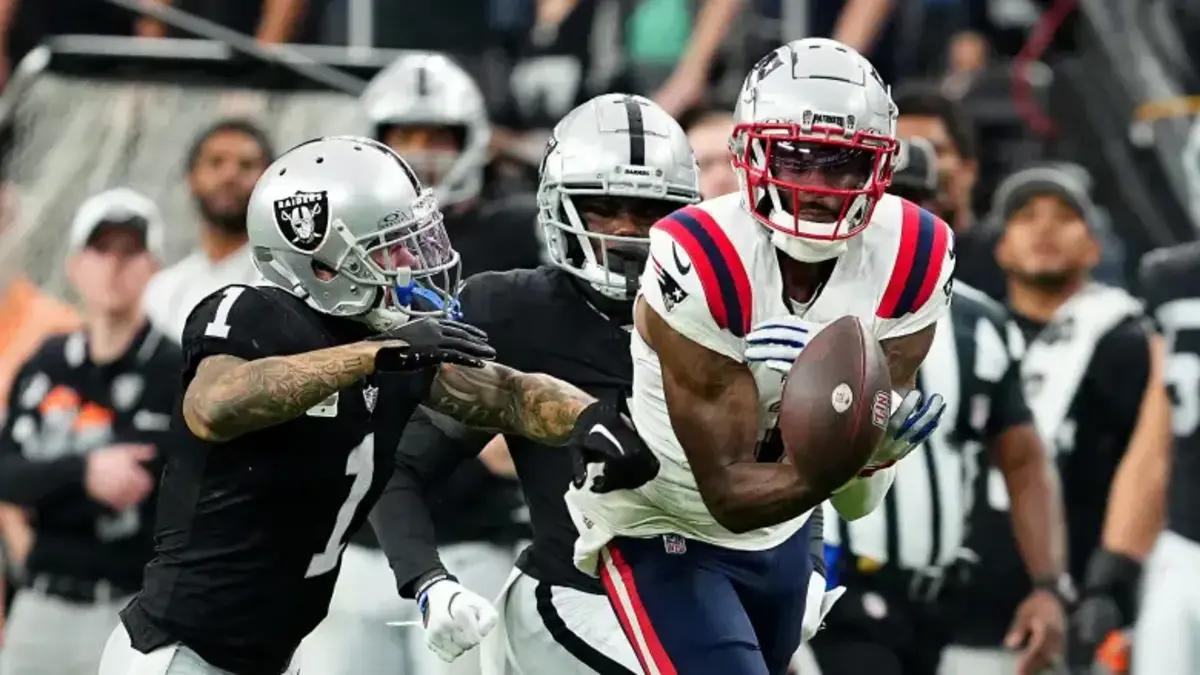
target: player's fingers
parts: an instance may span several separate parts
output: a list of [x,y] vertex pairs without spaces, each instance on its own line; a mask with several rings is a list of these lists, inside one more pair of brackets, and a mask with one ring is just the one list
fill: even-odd
[[471,339],[445,338],[441,346],[444,351],[457,351],[477,358],[486,359],[494,359],[496,355],[495,349],[485,342],[478,341]]
[[1018,614],[1005,636],[1003,643],[1006,648],[1015,650],[1020,647],[1029,631],[1027,617],[1023,614]]
[[486,332],[480,328],[471,324],[450,319],[443,319],[439,322],[444,329],[448,327],[455,330],[461,331],[481,340],[486,340],[488,336]]
[[498,613],[489,603],[480,607],[478,617],[478,626],[481,637],[488,635],[498,622]]
[[441,362],[454,364],[474,368],[482,368],[485,364],[485,360],[453,351],[444,351],[439,355]]

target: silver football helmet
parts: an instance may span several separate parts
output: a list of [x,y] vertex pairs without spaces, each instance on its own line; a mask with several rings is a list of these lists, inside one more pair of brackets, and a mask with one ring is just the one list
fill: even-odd
[[[861,232],[891,180],[897,143],[895,136],[896,106],[876,69],[856,51],[836,41],[823,38],[808,38],[787,43],[761,59],[745,80],[735,110],[736,125],[730,141],[734,166],[748,211],[771,231],[774,244],[791,257],[808,262],[837,257],[845,248],[845,241]],[[820,182],[813,182],[813,174],[820,174]]]
[[538,193],[538,221],[543,230],[552,263],[586,281],[605,296],[617,299],[633,299],[650,244],[645,237],[621,236],[590,231],[580,211],[576,198],[597,196],[654,201],[681,206],[700,201],[697,164],[686,135],[678,123],[655,103],[642,96],[612,93],[594,97],[568,113],[554,128],[541,165]]
[[387,147],[366,137],[338,136],[315,139],[298,145],[282,155],[260,177],[250,199],[247,223],[254,264],[266,279],[304,299],[312,308],[331,315],[361,318],[380,330],[416,314],[442,314],[455,308],[460,256],[451,247],[433,191],[424,187],[407,163]]
[[386,129],[395,126],[447,126],[459,131],[460,151],[456,153],[440,151],[404,152],[405,157],[424,180],[431,184],[443,208],[466,201],[478,195],[482,187],[491,130],[482,93],[470,75],[446,56],[432,52],[413,52],[401,56],[372,79],[360,97],[360,102],[373,125],[376,139],[382,141]]

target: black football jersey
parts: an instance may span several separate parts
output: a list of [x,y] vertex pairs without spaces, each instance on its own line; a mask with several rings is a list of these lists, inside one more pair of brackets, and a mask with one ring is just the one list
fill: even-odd
[[[599,399],[615,404],[631,394],[632,372],[628,329],[621,324],[633,322],[630,303],[605,303],[570,274],[545,265],[536,269],[482,274],[470,278],[460,297],[464,319],[486,331],[500,363],[523,371],[546,373],[575,385]],[[520,556],[517,565],[536,579],[595,593],[603,592],[598,581],[579,572],[572,563],[573,547],[577,534],[563,499],[573,473],[571,453],[566,448],[546,446],[515,435],[506,437],[528,508],[533,534],[532,544]],[[385,499],[393,521],[408,529],[410,545],[403,539],[384,543],[402,592],[410,595],[412,582],[435,563],[420,550],[432,548],[431,518],[426,517],[423,529],[410,514],[421,507],[421,497],[428,512],[437,512],[437,493],[444,474],[481,450],[480,438],[461,438],[437,428],[420,416],[402,439],[397,457],[397,477],[408,474],[408,486],[394,486],[409,502],[391,504],[393,485]],[[376,526],[385,503],[372,519]]]
[[1172,399],[1174,443],[1172,471],[1168,493],[1167,528],[1200,543],[1200,241],[1152,252],[1142,260],[1141,286],[1149,311],[1165,337],[1167,350],[1165,376]]
[[[145,567],[143,590],[121,614],[136,649],[145,652],[174,641],[184,643],[213,665],[245,675],[282,672],[300,641],[326,614],[346,539],[362,523],[392,470],[392,459],[401,429],[424,392],[414,378],[375,375],[336,393],[295,419],[220,443],[206,442],[185,431],[186,441],[168,460],[162,476],[154,560]],[[352,342],[366,336],[362,324],[321,314],[282,289],[229,286],[206,298],[191,312],[183,333],[184,364],[181,391],[185,391],[203,358],[226,354],[249,360],[307,352]],[[187,429],[178,406],[172,424]]]

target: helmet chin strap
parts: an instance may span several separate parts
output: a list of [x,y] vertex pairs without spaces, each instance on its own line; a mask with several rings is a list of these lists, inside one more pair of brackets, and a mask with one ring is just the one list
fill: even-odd
[[772,231],[771,239],[772,245],[788,256],[800,262],[812,263],[825,261],[839,256],[847,250],[847,240],[817,240],[791,236],[778,231]]

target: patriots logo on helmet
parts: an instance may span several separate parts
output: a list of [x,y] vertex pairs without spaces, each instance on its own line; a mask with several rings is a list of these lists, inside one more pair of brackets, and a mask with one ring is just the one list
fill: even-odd
[[310,253],[318,249],[328,233],[329,213],[327,191],[308,192],[298,191],[293,195],[273,202],[276,223],[285,240],[294,248],[303,252]]
[[667,273],[657,259],[652,257],[652,260],[658,281],[665,308],[669,313],[678,304],[688,297],[687,293],[670,274]]

